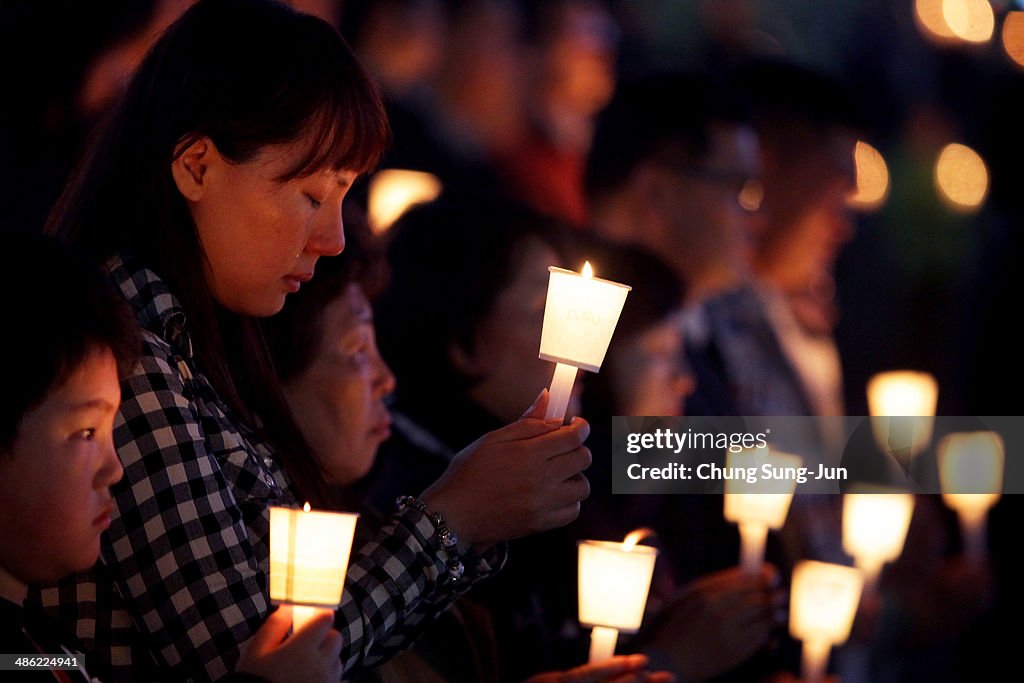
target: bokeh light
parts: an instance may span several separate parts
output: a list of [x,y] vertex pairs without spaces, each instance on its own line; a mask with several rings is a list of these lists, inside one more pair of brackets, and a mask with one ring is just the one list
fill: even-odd
[[1012,11],[1007,14],[1004,20],[1002,31],[1002,36],[1003,46],[1008,56],[1019,66],[1024,67],[1024,12],[1018,11]]
[[749,212],[755,212],[759,210],[764,197],[764,188],[763,183],[757,180],[751,179],[744,183],[738,196],[738,202],[743,209]]
[[915,20],[923,36],[933,42],[943,45],[959,42],[956,34],[949,28],[943,13],[943,0],[915,0]]
[[979,208],[987,195],[989,182],[987,168],[982,158],[972,148],[956,143],[951,143],[942,150],[936,163],[935,180],[940,195],[952,209],[962,212],[970,212]]
[[854,151],[854,156],[856,171],[856,190],[849,196],[848,201],[851,207],[860,210],[868,211],[877,209],[884,203],[888,195],[889,187],[889,174],[887,165],[883,157],[878,150],[866,142],[857,141]]
[[994,29],[994,14],[991,6],[987,0],[943,0],[942,11],[945,22],[951,31],[962,40],[972,43],[984,43],[991,39]]
[[370,182],[368,193],[368,211],[371,227],[375,233],[384,233],[411,205],[432,201],[440,194],[442,187],[437,177],[429,173],[400,169],[384,169],[375,174]]

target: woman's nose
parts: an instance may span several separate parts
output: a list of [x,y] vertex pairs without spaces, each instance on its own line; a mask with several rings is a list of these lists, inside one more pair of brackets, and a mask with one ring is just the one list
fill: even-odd
[[305,247],[306,251],[322,256],[335,256],[341,253],[345,246],[344,226],[340,206],[337,213],[326,217],[317,223]]

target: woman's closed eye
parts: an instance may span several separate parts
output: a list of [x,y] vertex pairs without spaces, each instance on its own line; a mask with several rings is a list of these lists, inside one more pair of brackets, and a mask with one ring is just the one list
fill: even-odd
[[305,195],[313,209],[318,209],[322,205],[322,201],[318,200],[309,193],[305,193]]

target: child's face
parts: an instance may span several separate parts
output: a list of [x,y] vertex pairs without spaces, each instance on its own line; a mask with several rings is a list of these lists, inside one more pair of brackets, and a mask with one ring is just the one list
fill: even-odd
[[23,416],[11,449],[0,455],[0,566],[23,583],[57,579],[72,572],[90,567],[98,558],[100,534],[108,527],[114,509],[109,487],[121,478],[122,468],[114,449],[112,435],[114,416],[120,401],[120,392],[114,355],[107,349],[90,353],[63,385],[48,395],[43,403]]

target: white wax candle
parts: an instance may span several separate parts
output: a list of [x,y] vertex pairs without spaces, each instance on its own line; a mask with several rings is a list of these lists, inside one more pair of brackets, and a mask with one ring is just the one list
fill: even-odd
[[843,549],[853,557],[857,566],[864,574],[865,584],[864,593],[872,593],[875,589],[879,575],[884,564],[896,560],[902,551],[914,507],[914,497],[910,494],[893,489],[869,491],[861,488],[845,495],[843,507]]
[[576,367],[562,363],[556,363],[549,391],[549,402],[544,419],[564,419],[572,393],[577,371]]
[[600,662],[613,656],[619,630],[633,634],[639,629],[645,608],[657,553],[655,547],[636,545],[642,536],[650,533],[650,529],[641,529],[630,534],[623,543],[587,540],[579,542],[578,578],[579,620],[582,625],[593,627],[591,638],[590,662]]
[[807,683],[818,683],[824,680],[831,647],[829,640],[819,639],[804,640],[802,644],[801,669],[801,680]]
[[593,664],[605,661],[613,657],[618,635],[618,630],[610,627],[595,626],[592,631],[591,638],[591,642],[588,661]]
[[765,550],[768,529],[766,525],[756,522],[740,522],[739,527],[741,542],[740,566],[744,574],[753,577],[758,576],[761,572]]
[[[770,479],[762,477],[764,464],[779,470],[799,468],[802,464],[802,458],[766,448],[756,448],[727,454],[726,468],[736,476],[725,481],[724,514],[726,520],[739,524],[741,539],[740,567],[746,575],[755,576],[760,573],[763,561],[768,530],[781,528],[786,519],[796,485],[794,478]],[[751,480],[739,475],[740,471],[747,472],[753,471],[755,475]]]
[[965,558],[975,563],[983,563],[987,554],[986,546],[987,516],[989,509],[996,504],[1001,496],[1004,468],[1004,446],[1001,436],[994,432],[951,433],[939,444],[939,470],[944,502],[958,512],[962,534]]
[[551,398],[546,418],[564,418],[578,367],[595,373],[599,371],[630,287],[625,285],[594,277],[588,261],[581,273],[554,267],[549,268],[549,281],[539,353],[539,358],[557,363],[550,390]]
[[790,610],[790,634],[803,642],[803,680],[818,681],[823,677],[831,646],[843,644],[847,640],[860,599],[863,585],[863,575],[854,568],[820,562],[804,560],[795,566],[792,576]]

